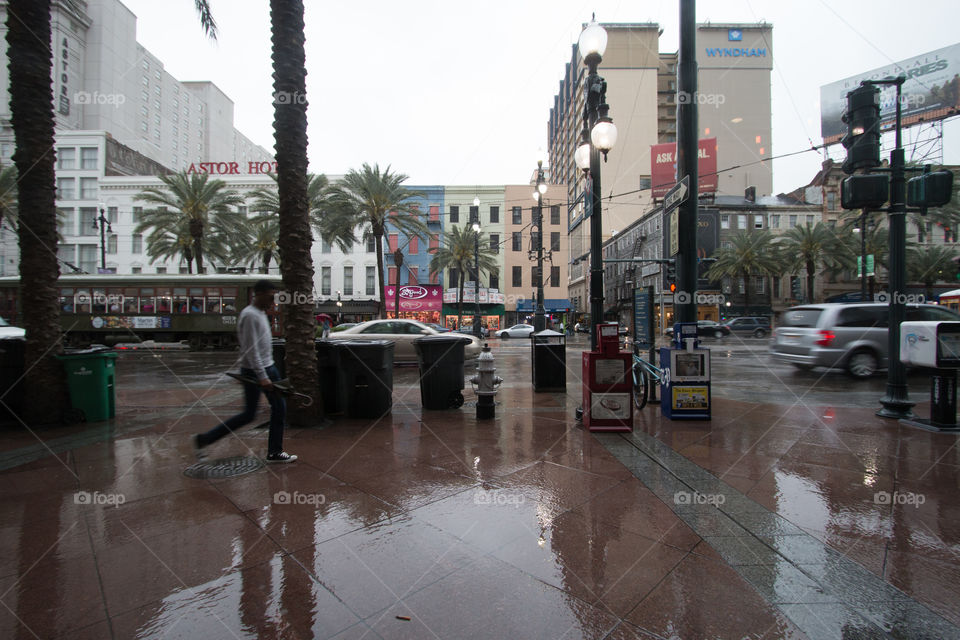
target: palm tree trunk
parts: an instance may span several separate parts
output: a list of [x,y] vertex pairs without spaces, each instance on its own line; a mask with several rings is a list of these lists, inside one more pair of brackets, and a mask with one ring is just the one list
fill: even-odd
[[378,235],[375,233],[376,249],[377,267],[379,284],[380,298],[378,306],[378,314],[380,319],[386,319],[385,294],[386,296],[385,287],[384,260],[382,242],[383,237],[382,233]]
[[459,269],[458,281],[459,285],[458,306],[458,318],[457,329],[462,329],[463,306],[464,284],[465,286],[464,269]]
[[265,274],[269,274],[269,267],[271,260],[271,256],[269,252],[264,252],[262,258],[263,262],[262,269],[261,273]]
[[750,283],[749,279],[750,277],[748,273],[744,273],[743,277],[744,283],[744,316],[750,316],[749,305],[749,293],[750,289],[749,285]]
[[204,273],[202,248],[203,234],[203,225],[201,221],[196,219],[192,219],[189,224],[191,236],[193,240],[193,250],[194,258],[197,264],[197,273],[200,274]]
[[51,0],[11,0],[8,4],[7,36],[10,82],[10,108],[16,148],[13,159],[19,173],[18,203],[20,218],[18,229],[20,254],[21,305],[26,332],[23,418],[27,425],[49,424],[60,421],[68,404],[63,369],[54,356],[61,351],[61,335],[57,281],[59,277],[55,199],[54,140],[55,125],[53,109],[51,39]]
[[807,303],[814,303],[815,266],[815,263],[807,261],[806,265],[807,273]]
[[287,292],[299,294],[283,310],[286,345],[286,371],[294,387],[315,397],[313,407],[305,408],[292,401],[288,408],[288,421],[291,425],[312,426],[323,414],[323,405],[318,383],[315,344],[315,319],[312,299],[314,270],[311,256],[312,236],[309,217],[310,206],[307,185],[307,132],[304,33],[304,8],[302,0],[271,0],[272,56],[274,70],[275,140],[279,210],[278,248],[284,288]]

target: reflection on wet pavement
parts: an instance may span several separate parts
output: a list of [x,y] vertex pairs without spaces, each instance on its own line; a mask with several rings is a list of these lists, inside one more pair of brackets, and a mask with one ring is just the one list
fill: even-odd
[[[960,638],[960,509],[960,458],[954,437],[911,430],[840,402],[819,405],[789,397],[785,404],[738,400],[745,383],[715,383],[714,419],[707,423],[666,421],[652,405],[636,416],[633,434],[588,434],[573,420],[580,393],[580,341],[568,347],[567,394],[531,392],[528,345],[492,343],[499,373],[508,379],[497,398],[497,419],[478,423],[471,409],[421,412],[416,367],[396,368],[392,412],[376,421],[339,419],[326,429],[290,429],[285,446],[301,458],[296,464],[226,479],[197,480],[181,473],[194,462],[188,436],[237,410],[240,387],[223,376],[233,354],[123,354],[118,369],[118,418],[108,423],[59,428],[35,434],[8,429],[0,435],[0,637],[85,638],[435,638]],[[248,429],[216,445],[215,457],[264,454],[266,432]]]

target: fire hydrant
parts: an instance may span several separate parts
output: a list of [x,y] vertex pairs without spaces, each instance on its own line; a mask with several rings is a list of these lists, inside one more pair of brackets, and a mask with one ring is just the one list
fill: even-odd
[[485,343],[481,353],[478,358],[476,375],[470,379],[478,398],[476,412],[476,419],[493,419],[495,415],[495,406],[494,397],[497,392],[497,388],[503,381],[500,376],[495,375],[494,358],[490,350],[489,345]]

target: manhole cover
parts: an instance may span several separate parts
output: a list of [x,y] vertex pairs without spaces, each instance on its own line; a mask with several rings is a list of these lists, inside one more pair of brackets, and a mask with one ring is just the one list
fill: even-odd
[[232,477],[247,474],[258,470],[264,467],[263,459],[252,456],[236,456],[227,458],[198,462],[184,470],[184,475],[191,478],[199,479],[222,478]]

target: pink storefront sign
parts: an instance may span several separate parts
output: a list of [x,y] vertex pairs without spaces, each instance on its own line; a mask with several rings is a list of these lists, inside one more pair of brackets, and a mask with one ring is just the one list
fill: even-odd
[[[443,302],[442,289],[441,285],[399,285],[399,303],[401,312],[434,311],[441,311]],[[385,288],[385,309],[394,312],[397,299],[397,288],[394,284]]]

